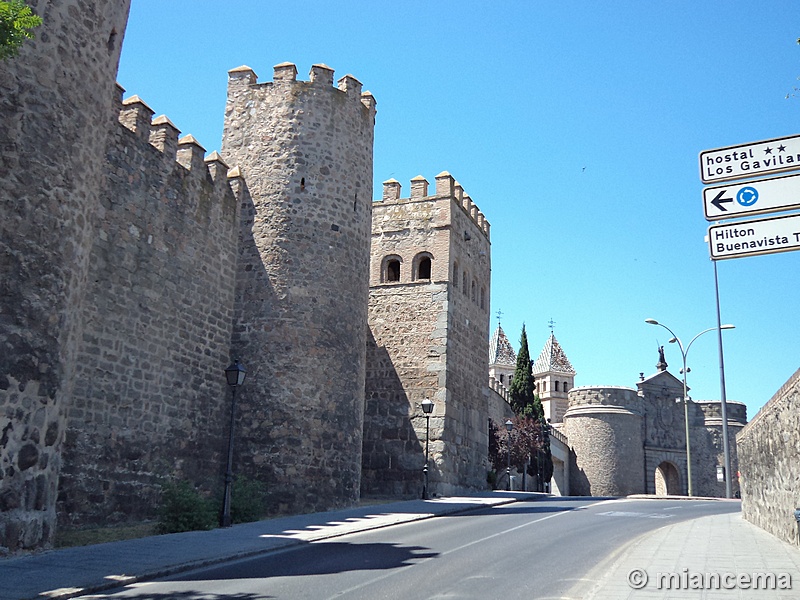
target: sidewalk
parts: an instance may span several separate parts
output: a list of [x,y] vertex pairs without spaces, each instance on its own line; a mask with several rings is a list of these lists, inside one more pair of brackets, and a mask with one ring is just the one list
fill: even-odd
[[64,599],[91,593],[137,581],[171,574],[233,558],[240,558],[304,543],[482,507],[507,504],[536,494],[505,492],[488,493],[473,497],[454,497],[429,500],[415,500],[273,519],[237,525],[229,528],[164,535],[102,544],[49,551],[0,561],[0,600]]
[[739,512],[705,517],[662,527],[633,541],[592,571],[570,596],[587,600],[662,600],[683,598],[732,600],[737,599],[800,599],[800,549],[778,539],[743,519]]

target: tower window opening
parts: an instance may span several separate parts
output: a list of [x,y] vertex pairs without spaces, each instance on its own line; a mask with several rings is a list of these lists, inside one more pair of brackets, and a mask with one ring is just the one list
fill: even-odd
[[418,279],[431,279],[431,259],[428,257],[424,257],[420,259],[418,267]]
[[112,28],[107,43],[107,49],[109,53],[113,52],[115,49],[117,34],[116,28]]
[[300,185],[301,191],[305,189],[305,179],[306,178],[302,177],[300,183]]
[[453,286],[454,289],[458,289],[459,285],[459,274],[458,263],[454,261],[453,268],[453,276],[452,280]]
[[381,280],[385,282],[390,281],[400,281],[400,259],[395,256],[391,256],[384,259],[383,263],[383,267],[381,275]]

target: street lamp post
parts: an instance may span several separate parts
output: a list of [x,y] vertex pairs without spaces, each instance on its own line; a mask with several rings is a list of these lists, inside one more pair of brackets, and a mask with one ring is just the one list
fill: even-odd
[[687,492],[690,498],[693,494],[690,442],[690,435],[688,405],[688,393],[686,376],[689,370],[687,366],[687,355],[690,348],[694,341],[702,335],[711,331],[726,329],[735,329],[733,325],[728,324],[706,329],[695,335],[685,348],[682,342],[670,328],[654,319],[649,318],[644,321],[649,324],[661,326],[669,331],[673,336],[668,343],[677,343],[681,352],[683,365],[681,372],[683,379],[683,394],[685,425],[685,437],[687,468]]
[[232,470],[233,462],[233,450],[235,421],[236,389],[243,384],[246,374],[246,370],[242,364],[237,359],[225,371],[227,383],[232,389],[232,393],[228,447],[227,454],[227,463],[225,477],[225,484],[222,514],[220,522],[221,527],[227,527],[231,526],[231,492],[233,476]]
[[507,487],[508,491],[511,491],[510,459],[511,451],[511,432],[513,429],[513,423],[510,419],[505,422],[505,427],[507,431]]
[[434,404],[431,400],[426,398],[421,403],[421,407],[426,418],[426,431],[425,454],[425,461],[423,469],[423,480],[424,478],[422,499],[426,500],[429,498],[428,493],[428,472],[429,450],[429,438],[430,440],[429,429],[430,415],[433,409]]

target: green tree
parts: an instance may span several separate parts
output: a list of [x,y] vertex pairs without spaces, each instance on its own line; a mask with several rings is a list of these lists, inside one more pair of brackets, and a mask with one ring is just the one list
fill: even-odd
[[523,324],[520,340],[520,348],[517,356],[517,360],[514,374],[508,389],[512,408],[515,414],[519,416],[525,414],[527,407],[534,405],[536,400],[535,391],[535,384],[532,372],[532,368],[525,325]]
[[41,25],[42,19],[33,13],[23,0],[11,0],[7,1],[0,1],[0,61],[16,56],[23,41],[35,37],[31,30]]
[[[552,478],[553,470],[552,456],[550,451],[549,428],[539,396],[535,392],[535,380],[532,373],[532,365],[524,323],[520,339],[520,349],[517,356],[517,362],[513,378],[509,387],[509,394],[512,408],[518,417],[535,422],[536,426],[535,433],[539,442],[535,444],[527,444],[530,451],[526,457],[529,461],[527,471],[529,475],[537,477],[537,483],[548,482]],[[534,432],[531,426],[526,425],[526,431]],[[515,455],[512,450],[512,460]]]
[[541,425],[537,420],[529,417],[515,417],[511,419],[513,426],[510,435],[504,425],[496,423],[490,419],[489,424],[490,431],[489,448],[489,458],[495,473],[495,477],[491,478],[493,484],[505,486],[505,476],[510,454],[510,465],[520,471],[524,469],[542,449],[541,445],[543,440]]

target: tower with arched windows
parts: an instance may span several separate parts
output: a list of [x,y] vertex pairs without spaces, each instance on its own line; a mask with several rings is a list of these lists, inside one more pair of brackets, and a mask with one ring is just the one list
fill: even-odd
[[401,184],[392,178],[384,183],[383,198],[373,204],[366,384],[362,484],[362,493],[369,495],[417,496],[420,492],[427,424],[419,405],[427,398],[436,404],[430,418],[430,449],[429,478],[431,494],[448,494],[485,485],[488,445],[487,423],[486,346],[489,324],[490,250],[489,222],[448,172],[437,175],[434,191],[429,194],[429,182],[421,176],[412,179],[410,197],[401,198]]
[[561,423],[568,406],[568,393],[574,386],[575,371],[552,331],[538,358],[533,362],[532,373],[536,382],[536,391],[541,401],[545,417],[553,423]]

